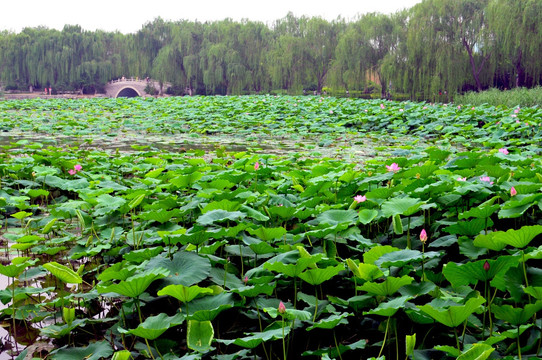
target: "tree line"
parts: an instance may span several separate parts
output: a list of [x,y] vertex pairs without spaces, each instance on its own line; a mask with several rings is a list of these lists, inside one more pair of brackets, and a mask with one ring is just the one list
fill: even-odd
[[330,21],[317,17],[297,17],[290,13],[269,25],[248,20],[238,22],[228,19],[213,22],[165,21],[160,18],[145,24],[137,33],[125,34],[118,32],[86,31],[77,25],[66,25],[62,31],[42,27],[26,28],[19,33],[0,31],[0,80],[6,90],[51,87],[58,91],[100,92],[109,80],[126,76],[154,79],[171,85],[168,91],[173,94],[223,94],[327,92],[336,95],[348,94],[362,96],[371,94],[429,100],[441,100],[442,96],[494,87],[501,88],[532,87],[540,84],[542,79],[542,0],[425,0],[411,8],[389,15],[369,13],[350,21],[340,18]]

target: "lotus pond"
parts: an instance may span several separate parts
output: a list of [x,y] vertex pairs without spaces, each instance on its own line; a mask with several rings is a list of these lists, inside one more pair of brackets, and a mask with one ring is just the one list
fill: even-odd
[[2,339],[2,359],[301,359],[539,359],[542,339],[542,201],[542,109],[387,102],[313,97],[246,96],[143,99],[31,100],[1,101],[0,238],[3,247],[0,271],[5,286],[0,291],[2,326],[7,330]]

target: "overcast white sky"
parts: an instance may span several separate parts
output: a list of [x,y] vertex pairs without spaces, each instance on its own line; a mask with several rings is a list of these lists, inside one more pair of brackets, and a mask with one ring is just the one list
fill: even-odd
[[228,18],[238,21],[244,18],[271,24],[275,20],[283,18],[290,11],[299,17],[305,15],[310,17],[319,16],[328,20],[335,20],[339,15],[348,20],[352,20],[356,15],[371,12],[392,13],[405,8],[409,8],[422,0],[262,0],[150,0],[144,1],[108,0],[2,0],[0,8],[0,30],[19,32],[26,27],[36,27],[41,25],[60,30],[67,24],[78,25],[87,30],[119,31],[123,33],[130,33],[138,31],[142,25],[159,17],[165,20],[213,21]]

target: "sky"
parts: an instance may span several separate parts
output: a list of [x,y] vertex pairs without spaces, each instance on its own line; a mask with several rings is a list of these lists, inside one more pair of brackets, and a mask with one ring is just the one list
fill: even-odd
[[62,30],[65,24],[79,25],[85,30],[93,31],[98,29],[110,32],[133,33],[138,31],[145,23],[150,22],[159,17],[167,21],[185,20],[202,22],[222,20],[228,18],[238,21],[244,19],[262,22],[269,25],[291,12],[296,16],[321,17],[328,20],[333,20],[340,16],[347,20],[354,20],[356,16],[371,12],[390,14],[402,9],[412,7],[421,0],[284,0],[149,0],[145,1],[137,0],[88,0],[84,1],[70,0],[4,0],[0,9],[0,29],[19,33],[25,27],[45,26],[52,29]]

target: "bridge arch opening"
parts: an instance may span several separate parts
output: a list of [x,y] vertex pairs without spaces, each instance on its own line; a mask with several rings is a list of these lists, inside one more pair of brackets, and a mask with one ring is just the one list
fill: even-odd
[[134,88],[132,87],[125,87],[119,91],[115,97],[117,98],[120,97],[138,97],[142,95]]

